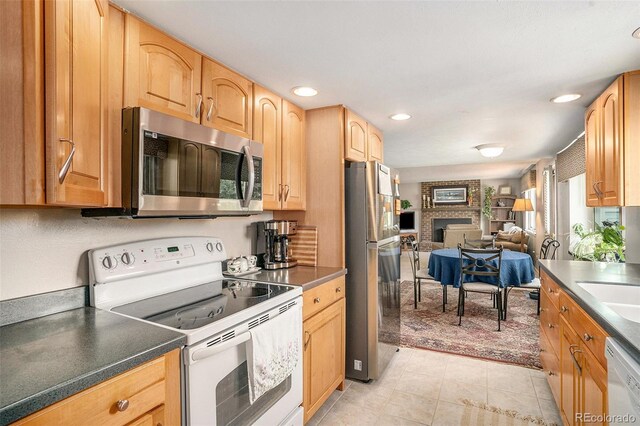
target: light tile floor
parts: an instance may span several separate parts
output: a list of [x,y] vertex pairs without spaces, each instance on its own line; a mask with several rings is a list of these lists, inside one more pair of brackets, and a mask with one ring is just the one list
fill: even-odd
[[401,348],[379,380],[367,384],[356,381],[348,381],[345,392],[335,391],[310,421],[308,425],[461,425],[464,408],[463,399],[468,399],[504,409],[515,410],[523,416],[531,415],[541,417],[549,424],[562,425],[557,408],[543,372],[536,370],[489,361],[419,349]]

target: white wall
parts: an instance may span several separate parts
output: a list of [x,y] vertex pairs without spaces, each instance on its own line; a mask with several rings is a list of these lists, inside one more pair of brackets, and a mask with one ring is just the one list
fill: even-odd
[[88,284],[88,267],[87,250],[103,246],[145,239],[178,236],[214,236],[223,239],[229,257],[251,253],[251,240],[248,226],[253,222],[272,219],[271,213],[247,217],[197,220],[159,219],[96,219],[82,218],[78,209],[0,209],[0,300],[4,300]]
[[[416,211],[420,212],[422,203],[421,198],[421,183],[402,183],[399,185],[400,197],[401,200],[409,200],[413,206],[407,210],[411,211]],[[416,225],[415,229],[419,232],[421,225],[421,215],[419,212],[416,216]]]
[[626,240],[626,250],[625,254],[627,263],[640,263],[640,207],[626,207],[624,210],[624,224],[626,228],[625,234]]

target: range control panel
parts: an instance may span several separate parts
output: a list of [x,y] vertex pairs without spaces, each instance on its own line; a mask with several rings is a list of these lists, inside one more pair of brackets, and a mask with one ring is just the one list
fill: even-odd
[[179,237],[171,238],[141,241],[91,250],[89,254],[93,283],[104,283],[140,275],[145,275],[207,263],[220,262],[226,259],[226,251],[221,240],[211,237]]

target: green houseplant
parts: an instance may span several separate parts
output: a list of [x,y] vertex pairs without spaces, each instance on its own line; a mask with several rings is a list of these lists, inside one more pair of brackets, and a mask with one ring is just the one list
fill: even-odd
[[412,207],[412,205],[410,201],[405,199],[406,200],[401,200],[401,208],[404,210],[406,210]]
[[573,230],[580,239],[574,244],[571,250],[576,260],[614,262],[625,262],[625,241],[622,235],[622,231],[626,228],[617,224],[595,225],[595,230],[585,230],[584,226],[580,223],[573,224]]
[[484,190],[484,196],[485,194],[484,202],[482,210],[482,214],[489,219],[493,218],[492,217],[492,197],[496,194],[496,189],[492,186],[486,186]]

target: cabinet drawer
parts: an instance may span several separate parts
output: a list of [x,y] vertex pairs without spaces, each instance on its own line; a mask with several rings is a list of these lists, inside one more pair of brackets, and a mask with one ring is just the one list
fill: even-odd
[[[75,425],[85,424],[106,425],[122,425],[137,419],[147,412],[163,404],[165,400],[165,358],[162,357],[120,375],[42,410],[14,424],[29,426],[54,424]],[[123,411],[119,411],[117,407],[118,401],[128,401],[128,405]]]
[[556,400],[559,401],[561,396],[560,391],[560,375],[559,360],[550,343],[545,333],[540,333],[540,357],[542,365],[552,392]]
[[559,317],[559,314],[557,309],[552,303],[546,292],[542,291],[540,294],[541,299],[540,322],[541,334],[545,334],[550,344],[553,351],[556,356],[560,353]]
[[546,293],[550,300],[556,308],[559,308],[559,296],[561,292],[559,285],[551,278],[549,276],[546,272],[542,271],[541,270],[541,274],[540,278],[542,291]]
[[574,329],[579,336],[582,342],[594,355],[601,365],[606,366],[605,347],[605,339],[607,335],[587,314],[582,308],[578,306],[576,302],[563,292],[560,298],[560,310],[561,314]]
[[337,300],[344,297],[345,289],[345,277],[340,277],[318,286],[303,293],[303,317],[305,320],[329,306]]

